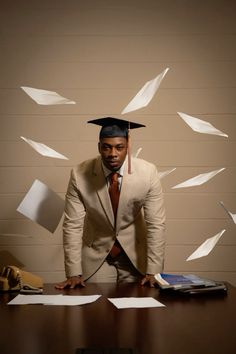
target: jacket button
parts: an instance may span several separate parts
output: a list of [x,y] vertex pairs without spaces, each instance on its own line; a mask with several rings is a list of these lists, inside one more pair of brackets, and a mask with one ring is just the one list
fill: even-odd
[[110,250],[108,249],[106,249],[106,251],[108,254]]

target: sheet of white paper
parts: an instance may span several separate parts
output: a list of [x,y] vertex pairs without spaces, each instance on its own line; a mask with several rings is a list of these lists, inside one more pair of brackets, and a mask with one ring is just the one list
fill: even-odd
[[147,106],[150,102],[154,96],[160,85],[162,81],[169,69],[170,68],[167,68],[155,78],[154,79],[147,82],[145,84],[141,89],[136,95],[123,110],[120,114],[124,114],[129,112],[134,111]]
[[217,129],[210,123],[206,121],[193,117],[187,114],[181,112],[177,112],[181,118],[185,121],[185,123],[189,125],[192,129],[193,130],[199,133],[209,134],[222,136],[227,137],[228,137],[228,135]]
[[22,139],[27,143],[36,151],[41,155],[53,158],[64,159],[68,160],[68,158],[54,150],[46,145],[42,143],[36,142],[27,138],[21,136],[21,140]]
[[166,306],[155,299],[151,297],[123,297],[121,298],[108,298],[109,301],[115,306],[119,309],[128,308],[143,308],[160,307],[164,307]]
[[139,149],[138,147],[138,149],[134,155],[135,158],[139,158],[138,157],[142,150],[141,146]]
[[33,221],[39,224],[48,230],[52,233],[55,231],[62,216],[64,209],[64,200],[60,197],[46,185],[40,181],[36,179],[31,187],[16,210]]
[[226,169],[224,168],[220,168],[222,169],[212,171],[207,173],[200,174],[179,184],[178,184],[171,188],[173,189],[182,188],[196,186],[204,184],[216,175],[222,171]]
[[209,238],[196,249],[186,260],[187,261],[188,261],[206,256],[210,253],[223,234],[226,230],[225,229],[221,231],[221,232],[214,236],[210,238]]
[[10,305],[16,305],[37,304],[49,305],[66,306],[75,306],[82,305],[94,302],[102,295],[77,296],[63,295],[25,295],[19,294],[12,300],[7,304]]
[[57,295],[28,295],[18,294],[15,298],[8,303],[8,305],[17,305],[36,304],[51,304],[57,300],[55,299],[62,296],[61,294]]
[[171,173],[176,170],[176,168],[172,168],[174,169],[170,169],[165,171],[158,171],[158,172],[160,179],[164,178],[165,177]]
[[236,225],[236,214],[234,214],[227,209],[222,201],[219,202],[220,204],[224,209],[233,221]]
[[61,96],[56,92],[42,89],[38,89],[30,87],[21,86],[22,90],[34,100],[37,104],[42,105],[49,105],[68,104],[76,104],[76,102]]

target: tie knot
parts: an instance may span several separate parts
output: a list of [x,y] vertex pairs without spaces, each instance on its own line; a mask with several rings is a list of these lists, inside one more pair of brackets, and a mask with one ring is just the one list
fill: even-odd
[[115,173],[111,173],[110,177],[111,175],[111,182],[114,183],[112,182],[117,182],[118,180],[118,175],[119,177],[118,173],[114,172]]

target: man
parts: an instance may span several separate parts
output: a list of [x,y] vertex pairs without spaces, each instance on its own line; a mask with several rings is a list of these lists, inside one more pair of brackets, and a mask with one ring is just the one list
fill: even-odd
[[102,126],[99,137],[98,149],[100,156],[83,162],[72,170],[66,197],[64,222],[63,227],[63,240],[65,259],[66,280],[56,286],[57,290],[68,287],[85,286],[85,282],[126,282],[140,281],[141,285],[153,286],[155,282],[154,274],[161,272],[163,268],[165,242],[164,238],[165,218],[162,189],[156,168],[152,163],[136,158],[130,158],[129,143],[130,145],[129,129],[137,128],[143,125],[109,117],[88,121]]

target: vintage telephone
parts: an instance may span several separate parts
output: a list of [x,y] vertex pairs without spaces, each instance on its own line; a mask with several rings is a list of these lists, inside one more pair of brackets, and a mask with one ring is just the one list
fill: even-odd
[[15,266],[10,265],[3,267],[3,268],[0,274],[0,291],[18,291],[21,293],[42,293],[43,283],[42,279],[39,277],[31,273],[22,270]]

